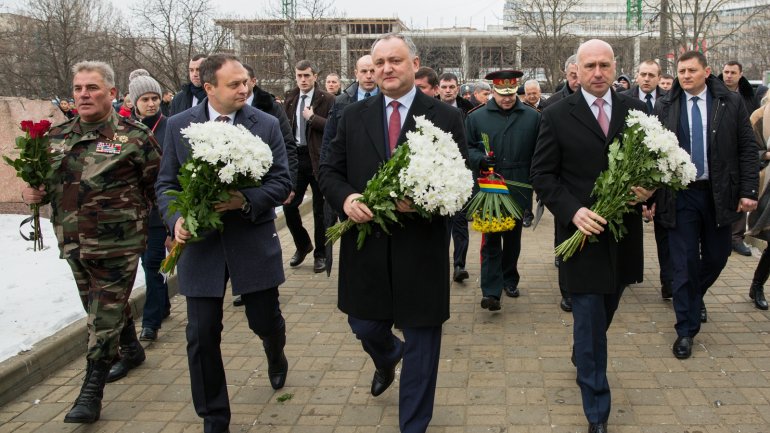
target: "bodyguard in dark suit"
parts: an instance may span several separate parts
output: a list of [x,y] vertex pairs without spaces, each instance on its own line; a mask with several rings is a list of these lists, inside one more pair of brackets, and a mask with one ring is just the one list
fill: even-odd
[[[636,83],[628,90],[621,93],[627,96],[638,99],[646,104],[646,114],[652,114],[656,103],[666,92],[658,86],[661,73],[660,65],[654,60],[649,59],[640,63],[637,69]],[[667,231],[654,216],[654,207],[643,206],[643,213],[647,219],[653,221],[659,267],[659,273],[661,285],[661,298],[666,299],[672,298],[672,290],[673,272],[671,268]]]
[[[467,252],[469,245],[469,238],[468,221],[465,210],[461,210],[450,218],[450,226],[451,236],[454,243],[453,260],[453,274],[452,279],[456,282],[462,282],[470,277],[466,267]],[[454,73],[445,72],[439,78],[439,97],[441,101],[461,110],[463,114],[464,119],[470,111],[474,108],[473,104],[458,95],[459,87],[458,78]]]
[[[577,53],[577,67],[581,90],[546,108],[542,114],[539,135],[531,169],[533,187],[543,202],[554,215],[558,244],[570,237],[576,229],[587,235],[596,235],[597,242],[587,242],[581,250],[560,265],[559,271],[566,290],[571,294],[574,324],[574,358],[577,369],[577,382],[581,390],[584,412],[588,420],[590,433],[606,432],[611,403],[610,390],[606,375],[607,359],[607,330],[610,326],[625,285],[642,281],[643,271],[641,218],[637,212],[626,214],[623,222],[628,232],[618,243],[605,227],[606,220],[589,209],[597,198],[590,196],[596,179],[608,165],[607,155],[609,143],[622,134],[628,110],[644,110],[644,103],[611,91],[616,71],[613,50],[604,40],[590,40],[581,45]],[[647,200],[652,194],[641,188],[632,188],[639,201]]]
[[[290,266],[295,267],[301,265],[308,253],[313,252],[314,260],[314,272],[319,273],[326,269],[325,254],[324,198],[319,188],[317,178],[324,128],[334,103],[334,96],[322,90],[317,84],[317,68],[308,60],[300,60],[295,67],[296,87],[287,94],[283,105],[295,136],[297,145],[298,171],[297,183],[290,200],[284,207],[285,219],[297,249],[290,261]],[[313,240],[303,226],[299,209],[308,187],[311,187],[314,228]]]
[[731,226],[740,216],[739,212],[750,212],[756,208],[759,165],[757,155],[757,147],[746,109],[739,95],[729,91],[722,82],[712,75],[704,55],[694,50],[681,55],[677,62],[678,76],[671,90],[656,106],[656,113],[665,127],[677,134],[681,147],[688,151],[697,169],[697,179],[684,190],[675,193],[666,189],[656,192],[656,218],[668,230],[673,272],[673,300],[676,317],[677,338],[671,350],[678,359],[690,358],[692,351],[693,339],[699,332],[701,323],[708,319],[703,299],[708,289],[716,280],[726,264],[731,251]]
[[234,295],[242,295],[249,326],[261,339],[267,356],[269,381],[274,389],[282,388],[289,367],[283,350],[285,343],[285,324],[279,306],[278,286],[285,281],[280,243],[274,223],[276,207],[289,195],[291,184],[285,147],[277,119],[245,104],[247,92],[248,74],[235,56],[216,54],[207,58],[201,66],[201,75],[208,97],[206,102],[169,119],[165,141],[166,146],[156,187],[161,213],[179,243],[190,240],[190,233],[182,227],[184,220],[179,214],[169,212],[170,197],[164,192],[181,189],[177,179],[179,169],[189,157],[189,144],[180,131],[191,124],[212,121],[224,121],[245,127],[268,144],[273,152],[273,164],[262,180],[262,186],[231,192],[231,199],[216,205],[215,209],[222,213],[223,231],[210,231],[202,234],[200,240],[187,245],[177,265],[180,293],[186,297],[188,320],[186,331],[188,359],[193,400],[197,414],[204,419],[204,432],[209,433],[228,431],[230,413],[223,362],[220,348],[223,312],[223,299],[228,279]]
[[[375,227],[360,251],[356,246],[357,230],[350,230],[340,240],[340,268],[337,306],[346,313],[352,330],[373,360],[376,369],[372,382],[371,392],[375,397],[385,391],[394,380],[396,364],[403,358],[399,403],[399,424],[402,432],[424,432],[431,420],[439,360],[442,325],[449,317],[449,259],[448,218],[435,216],[431,219],[405,218],[402,226],[392,224],[390,236]],[[406,132],[415,129],[414,116],[424,116],[438,127],[452,134],[463,155],[467,156],[461,112],[419,92],[414,85],[414,74],[419,65],[415,46],[407,37],[397,34],[387,34],[374,41],[372,53],[380,94],[350,105],[344,110],[326,159],[320,165],[320,186],[330,204],[339,214],[359,223],[370,221],[373,214],[364,204],[356,200],[382,163],[388,159],[396,145],[404,142]],[[411,201],[396,202],[399,212],[413,212]],[[405,338],[403,342],[390,330],[394,326],[402,330]]]

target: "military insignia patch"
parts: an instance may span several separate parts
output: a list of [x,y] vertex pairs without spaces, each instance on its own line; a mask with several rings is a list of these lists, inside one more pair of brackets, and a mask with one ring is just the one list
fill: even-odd
[[120,143],[112,143],[98,142],[96,146],[96,153],[115,154],[120,154],[122,146]]

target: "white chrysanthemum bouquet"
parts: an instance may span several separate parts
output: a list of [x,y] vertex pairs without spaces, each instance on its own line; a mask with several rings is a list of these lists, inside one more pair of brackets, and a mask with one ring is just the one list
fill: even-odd
[[[181,191],[169,191],[165,194],[175,197],[169,206],[169,212],[179,212],[184,219],[184,228],[192,233],[192,242],[199,236],[199,232],[212,229],[223,230],[223,225],[220,213],[214,210],[215,203],[229,200],[230,196],[228,191],[259,186],[263,177],[269,170],[273,162],[271,147],[240,124],[236,126],[223,122],[193,123],[181,131],[190,143],[190,158],[181,166],[178,177],[181,187]],[[161,265],[161,272],[168,275],[172,274],[185,245],[174,242],[171,251]]]
[[[615,139],[609,148],[609,166],[597,178],[592,194],[597,199],[591,210],[605,219],[610,230],[616,240],[620,240],[627,231],[622,223],[623,215],[635,209],[629,204],[636,200],[636,196],[631,192],[631,186],[640,186],[650,190],[665,187],[675,190],[683,189],[696,178],[696,169],[688,153],[679,146],[676,135],[663,127],[656,117],[649,116],[639,110],[631,110],[626,119],[627,127],[623,133],[621,140]],[[565,261],[582,248],[588,237],[577,229],[571,237],[556,247],[555,252]]]
[[435,214],[445,216],[452,215],[461,210],[471,194],[473,185],[472,173],[466,166],[457,144],[450,134],[438,128],[422,116],[415,117],[416,130],[406,134],[407,142],[399,146],[391,157],[368,182],[359,200],[368,206],[374,216],[370,222],[358,224],[349,219],[339,222],[327,230],[327,243],[333,243],[340,239],[344,233],[355,226],[359,229],[357,241],[358,249],[362,248],[366,238],[372,231],[372,223],[379,225],[385,233],[391,234],[387,226],[392,223],[400,223],[395,200],[411,199],[419,216],[427,218]]

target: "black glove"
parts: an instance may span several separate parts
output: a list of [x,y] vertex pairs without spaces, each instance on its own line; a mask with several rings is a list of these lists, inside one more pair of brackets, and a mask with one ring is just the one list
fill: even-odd
[[479,167],[481,172],[482,171],[489,171],[489,169],[494,167],[496,163],[496,160],[494,154],[490,153],[486,155],[480,160]]

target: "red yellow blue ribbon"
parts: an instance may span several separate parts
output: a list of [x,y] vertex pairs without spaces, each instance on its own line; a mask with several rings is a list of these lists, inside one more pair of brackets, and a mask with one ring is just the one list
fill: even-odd
[[502,180],[490,179],[479,179],[478,182],[479,187],[482,192],[502,194],[509,194],[509,191],[505,183],[506,182]]

